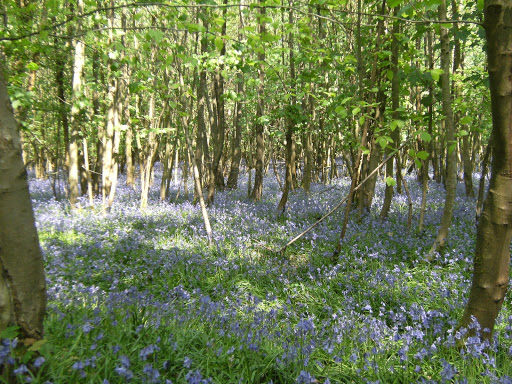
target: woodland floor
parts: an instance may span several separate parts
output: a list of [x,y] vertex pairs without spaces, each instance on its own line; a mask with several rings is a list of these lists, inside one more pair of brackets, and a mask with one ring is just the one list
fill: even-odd
[[[46,343],[40,348],[39,371],[30,379],[35,383],[367,383],[458,382],[481,383],[512,383],[512,313],[509,296],[498,320],[494,342],[490,347],[470,338],[464,351],[453,347],[460,334],[454,331],[463,309],[470,282],[475,239],[475,200],[466,198],[460,183],[448,248],[430,264],[424,259],[435,237],[444,202],[443,186],[430,182],[424,232],[417,232],[422,187],[412,178],[408,179],[414,206],[411,232],[407,230],[407,195],[395,195],[388,220],[378,219],[384,193],[384,183],[379,181],[372,212],[358,220],[356,211],[351,219],[340,257],[334,264],[330,258],[341,227],[342,211],[337,212],[288,249],[284,256],[273,252],[335,205],[348,191],[349,179],[338,179],[328,185],[314,184],[308,198],[301,189],[292,193],[284,216],[275,211],[281,194],[273,175],[264,179],[263,201],[255,203],[247,199],[247,175],[241,175],[238,190],[219,192],[209,212],[217,247],[208,247],[199,208],[183,198],[183,188],[177,197],[178,185],[171,184],[170,201],[160,202],[158,198],[160,174],[157,170],[147,211],[139,211],[140,191],[127,188],[121,175],[112,212],[103,214],[98,200],[94,209],[85,208],[71,213],[65,200],[53,200],[49,180],[31,180],[30,185],[41,244],[45,258],[49,298],[46,322]],[[14,341],[4,340],[0,358],[7,356]],[[18,364],[15,369],[20,378],[31,376]]]

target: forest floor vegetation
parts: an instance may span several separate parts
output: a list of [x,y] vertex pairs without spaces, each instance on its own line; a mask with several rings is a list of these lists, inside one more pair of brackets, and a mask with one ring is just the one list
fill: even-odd
[[455,331],[469,290],[475,241],[475,200],[465,197],[462,183],[458,187],[455,213],[447,247],[432,263],[426,261],[442,212],[444,200],[443,186],[430,181],[424,232],[416,231],[421,200],[421,185],[412,178],[408,180],[414,208],[413,229],[407,230],[408,205],[406,195],[395,195],[388,219],[378,219],[384,193],[384,182],[379,183],[371,212],[360,217],[354,210],[339,258],[334,264],[331,257],[342,224],[342,210],[332,215],[282,254],[272,253],[330,209],[348,192],[350,179],[334,180],[331,185],[314,184],[308,197],[301,189],[292,192],[284,215],[275,210],[281,194],[273,176],[265,178],[262,202],[247,200],[247,176],[240,177],[239,190],[218,192],[209,212],[217,248],[208,246],[199,207],[177,194],[179,184],[171,184],[169,201],[159,201],[157,181],[152,187],[149,206],[144,212],[139,209],[140,190],[127,188],[121,178],[116,200],[110,212],[103,213],[100,200],[92,209],[81,199],[82,209],[71,212],[67,201],[53,199],[49,180],[30,180],[30,186],[47,275],[48,301],[44,343],[38,344],[35,374],[19,359],[13,359],[17,340],[15,327],[1,333],[0,362],[11,365],[19,380],[34,383],[166,383],[464,383],[512,383],[512,313],[509,294],[497,322],[493,344],[482,343],[478,337],[469,338],[461,351],[454,346],[465,330]]

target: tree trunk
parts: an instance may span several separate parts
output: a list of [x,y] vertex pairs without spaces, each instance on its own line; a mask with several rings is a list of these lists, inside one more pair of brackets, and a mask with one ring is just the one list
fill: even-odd
[[[148,132],[146,142],[142,150],[141,173],[141,198],[140,207],[143,211],[147,207],[149,191],[151,183],[151,176],[156,158],[159,142],[157,139],[157,135],[155,131],[156,126],[155,107],[155,95],[151,94],[149,102],[149,106],[148,117],[149,123],[147,128]],[[153,85],[156,89],[156,79]]]
[[[240,169],[240,164],[242,157],[241,141],[242,137],[242,100],[244,93],[244,77],[241,71],[237,75],[236,86],[237,100],[235,101],[234,122],[234,126],[232,142],[231,161],[231,166],[226,188],[237,189],[238,180]],[[240,32],[244,26],[241,7],[239,8],[239,30]],[[239,31],[238,38],[241,42],[242,39],[242,35]]]
[[479,184],[479,188],[476,207],[476,215],[477,221],[480,216],[483,208],[483,204],[485,191],[485,181],[487,176],[489,159],[491,154],[492,148],[492,137],[491,137],[485,151],[481,164],[481,174]]
[[0,331],[11,325],[19,325],[21,339],[30,338],[40,340],[43,336],[43,321],[46,305],[46,290],[43,263],[28,186],[27,177],[21,154],[21,145],[17,127],[4,78],[0,70],[0,266],[2,273],[0,273]]
[[[79,192],[78,183],[79,185],[79,155],[80,133],[80,120],[79,115],[80,113],[79,100],[82,96],[82,74],[85,62],[85,54],[83,42],[78,38],[75,42],[75,49],[72,88],[73,92],[71,114],[71,127],[69,139],[69,169],[68,173],[69,197],[71,208],[76,208],[78,202]],[[81,36],[82,26],[82,18],[78,17],[75,33],[77,36]],[[77,15],[83,14],[84,8],[84,4],[83,0],[78,0],[77,5]]]
[[512,19],[507,16],[512,14],[512,2],[505,0],[485,0],[484,25],[486,31],[493,126],[492,136],[493,156],[490,186],[478,227],[474,262],[473,279],[468,302],[461,321],[461,326],[468,327],[471,323],[474,315],[482,330],[481,337],[491,340],[496,318],[502,306],[508,287],[509,279],[510,245],[512,237],[512,79],[509,75],[512,71],[512,58],[510,51],[512,40]]
[[[264,125],[262,120],[264,113],[264,91],[265,69],[265,48],[261,45],[258,49],[258,57],[259,65],[258,69],[259,79],[256,113],[256,122],[255,126],[256,136],[256,146],[255,173],[254,184],[251,195],[251,199],[257,201],[261,200],[262,196],[263,188],[264,162]],[[259,34],[263,36],[266,32],[265,22],[266,7],[262,5],[265,1],[259,0],[260,6],[259,20],[258,24],[259,28]]]
[[[114,145],[114,130],[116,126],[116,107],[118,95],[118,82],[113,73],[110,73],[110,75],[107,98],[108,109],[106,127],[104,131],[102,161],[102,192],[103,208],[108,209],[107,205],[110,198],[110,193],[113,181],[113,170],[115,166],[115,158],[113,157]],[[113,9],[108,12],[109,44],[112,44],[114,37],[113,38],[114,18],[114,11]],[[114,1],[113,0],[109,1],[112,8],[114,4]],[[110,59],[110,65],[112,60]]]
[[[289,55],[290,77],[291,86],[290,87],[290,91],[292,95],[290,99],[291,103],[287,112],[285,115],[286,127],[286,162],[285,167],[286,171],[285,176],[285,185],[277,210],[284,213],[290,190],[294,188],[294,170],[296,158],[295,131],[295,114],[297,113],[296,109],[295,82],[296,80],[294,56],[294,42],[292,33],[290,30],[289,37]],[[289,24],[294,25],[293,16],[293,12],[291,8],[289,11]]]
[[[444,207],[440,225],[437,236],[431,249],[428,255],[428,259],[432,260],[435,252],[439,252],[445,245],[447,240],[455,203],[457,176],[457,164],[456,153],[452,143],[455,143],[455,129],[453,121],[450,80],[450,40],[447,29],[442,23],[440,27],[441,51],[441,68],[444,72],[441,74],[442,104],[444,117],[445,133],[445,141],[447,145],[447,157],[445,185],[446,185],[446,194]],[[446,11],[446,0],[443,0],[439,7],[440,21],[447,20]]]
[[[399,49],[399,43],[396,35],[400,32],[400,27],[398,21],[393,21],[391,49],[391,70],[393,74],[393,78],[391,80],[391,100],[392,116],[393,120],[398,120],[399,116],[398,107],[399,109],[400,85],[398,75]],[[388,182],[385,189],[385,195],[383,205],[379,216],[383,219],[387,217],[391,206],[393,194],[393,188],[392,184]],[[392,139],[393,137],[393,147],[398,148],[400,137],[400,128],[397,124],[391,134]],[[393,178],[394,171],[393,166],[393,161],[386,162],[386,178]],[[389,156],[393,149],[389,143],[386,149],[386,156]],[[396,161],[397,166],[397,175],[401,171],[398,166],[398,161]],[[394,8],[394,14],[397,15],[398,7]],[[398,175],[397,176],[397,183],[400,181]],[[397,159],[400,154],[397,153]]]

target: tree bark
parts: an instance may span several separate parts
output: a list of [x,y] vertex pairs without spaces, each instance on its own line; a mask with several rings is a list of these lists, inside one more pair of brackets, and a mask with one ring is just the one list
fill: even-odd
[[[244,77],[241,71],[237,73],[236,87],[237,99],[235,102],[234,121],[234,125],[231,156],[231,166],[227,184],[227,188],[233,189],[237,188],[239,172],[240,172],[240,164],[242,157],[241,143],[242,133],[242,104],[241,100],[244,93]],[[244,25],[241,8],[239,11],[239,21],[240,32]],[[242,35],[239,31],[238,39],[242,41]]]
[[[294,41],[292,31],[289,34],[289,55],[290,77],[291,86],[290,87],[290,91],[292,95],[290,98],[291,103],[285,117],[286,125],[286,162],[285,167],[286,171],[285,180],[285,186],[277,208],[278,212],[284,212],[285,210],[290,190],[293,190],[294,174],[294,170],[296,158],[295,130],[296,108],[297,99],[295,95],[295,82],[296,80],[294,56]],[[293,12],[291,8],[289,11],[289,24],[293,26]]]
[[[78,202],[79,190],[78,186],[79,182],[79,155],[80,133],[80,113],[79,100],[82,96],[82,74],[85,62],[84,44],[79,38],[75,42],[75,48],[73,74],[72,88],[73,92],[71,114],[71,128],[69,138],[69,169],[68,173],[69,197],[71,208],[76,208]],[[82,29],[82,18],[78,17],[75,33],[80,37]],[[78,0],[77,5],[77,15],[83,14],[84,8],[84,4],[83,0]]]
[[[456,152],[453,146],[455,142],[455,129],[453,119],[450,80],[450,40],[447,28],[441,24],[440,27],[441,51],[441,68],[443,72],[440,77],[441,81],[442,95],[442,107],[444,116],[445,130],[445,140],[447,148],[447,157],[445,185],[446,185],[446,194],[444,207],[440,225],[435,241],[427,257],[432,260],[435,252],[439,252],[445,245],[447,240],[452,219],[455,202],[457,175],[457,165]],[[440,21],[447,20],[446,9],[446,0],[443,0],[439,8]]]
[[[393,74],[393,78],[391,80],[391,100],[392,116],[393,120],[398,120],[399,116],[398,107],[399,109],[400,85],[398,75],[399,49],[399,43],[396,35],[400,32],[400,27],[398,21],[394,20],[392,30],[391,55],[391,70]],[[380,214],[381,219],[386,218],[389,212],[391,206],[394,190],[391,183],[386,183],[385,194],[383,205]],[[391,136],[393,140],[393,145],[396,149],[399,145],[400,135],[400,129],[398,124],[391,133]],[[391,161],[386,164],[386,178],[393,178],[394,171],[393,162]],[[389,144],[386,150],[386,156],[389,156],[393,149]],[[398,11],[398,6],[394,10],[394,14],[397,15]],[[397,173],[400,172],[397,160]],[[399,181],[397,178],[397,184]]]
[[505,0],[486,0],[484,8],[484,27],[486,31],[489,75],[490,83],[493,128],[492,137],[493,155],[491,177],[489,190],[478,226],[472,283],[467,304],[460,325],[468,328],[472,321],[472,317],[476,318],[482,330],[480,337],[491,340],[496,318],[502,306],[508,287],[509,279],[510,245],[512,237],[512,79],[509,75],[512,71],[512,17],[512,2]]
[[46,290],[43,263],[28,186],[27,177],[21,154],[21,145],[16,123],[3,75],[0,70],[0,270],[0,331],[11,325],[19,325],[22,338],[43,339],[43,321],[46,305]]
[[[264,160],[264,125],[262,120],[264,113],[264,91],[265,69],[265,50],[263,46],[260,45],[258,53],[259,69],[258,67],[259,83],[257,92],[258,96],[256,111],[256,122],[255,126],[256,134],[256,151],[254,184],[251,195],[251,199],[257,201],[261,200],[262,196],[263,188]],[[265,1],[259,0],[260,6],[259,20],[258,23],[260,35],[264,35],[266,31],[265,23],[266,7],[262,5]]]

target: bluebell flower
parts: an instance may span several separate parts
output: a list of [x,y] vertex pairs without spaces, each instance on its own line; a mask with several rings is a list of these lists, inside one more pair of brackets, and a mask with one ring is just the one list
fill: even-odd
[[33,362],[35,368],[39,368],[45,361],[44,357],[40,356],[38,357],[34,360],[34,364]]
[[79,370],[81,370],[85,368],[85,366],[83,362],[82,361],[78,361],[76,362],[72,365],[72,369]]
[[115,368],[115,372],[122,377],[123,377],[128,380],[131,380],[134,376],[133,372],[130,371],[127,367],[123,366],[118,366]]
[[20,375],[24,373],[28,373],[29,371],[26,365],[24,364],[22,364],[12,372],[16,375]]
[[188,371],[186,375],[186,379],[188,383],[189,384],[201,384],[203,379],[203,378],[199,370],[196,370],[192,371]]
[[441,359],[441,363],[443,368],[441,374],[441,378],[443,383],[447,382],[453,379],[454,377],[457,372],[454,366],[443,359]]
[[302,370],[297,378],[296,383],[299,384],[310,384],[315,383],[316,380],[314,376],[312,376],[309,372]]

